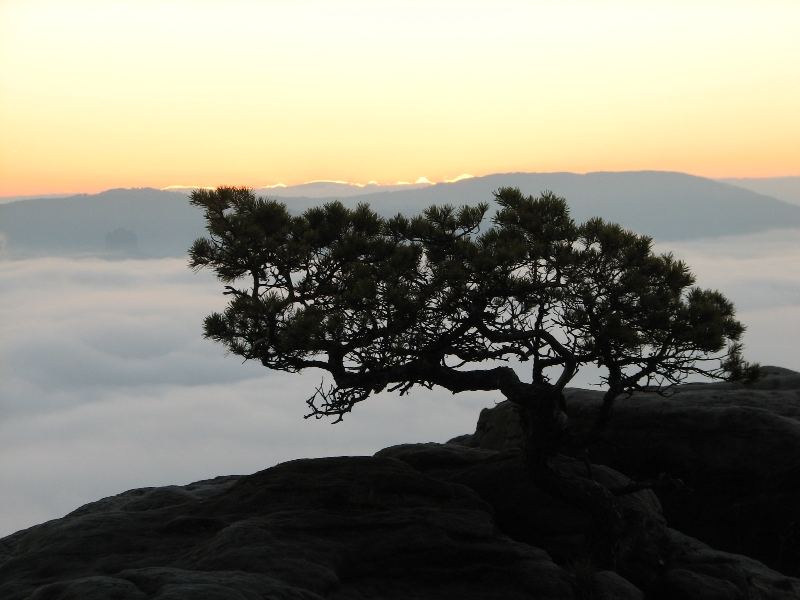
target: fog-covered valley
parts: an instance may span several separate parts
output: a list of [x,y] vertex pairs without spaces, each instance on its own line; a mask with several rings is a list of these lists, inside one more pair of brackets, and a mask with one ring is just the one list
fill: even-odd
[[[445,391],[417,389],[403,399],[386,393],[363,404],[339,425],[303,419],[306,400],[322,377],[316,371],[297,375],[270,372],[256,364],[244,364],[201,336],[202,317],[225,304],[219,285],[208,273],[192,273],[183,257],[174,258],[106,260],[96,256],[44,256],[0,260],[0,327],[1,345],[0,430],[0,536],[61,515],[87,502],[134,487],[182,483],[223,474],[252,472],[294,457],[365,454],[399,442],[440,441],[473,430],[480,409],[501,400],[499,393],[450,394]],[[800,369],[796,341],[800,336],[800,229],[786,228],[741,235],[658,242],[658,250],[671,251],[688,262],[703,287],[719,288],[737,304],[739,317],[748,328],[745,338],[748,359]],[[582,387],[594,383],[593,374],[582,373],[574,382]]]

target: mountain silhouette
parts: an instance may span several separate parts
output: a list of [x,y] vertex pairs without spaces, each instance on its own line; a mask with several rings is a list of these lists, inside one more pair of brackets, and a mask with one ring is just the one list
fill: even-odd
[[[800,207],[727,183],[681,173],[653,171],[638,172],[554,173],[514,173],[496,174],[421,187],[409,186],[340,197],[347,207],[366,201],[381,215],[414,214],[433,204],[474,204],[491,200],[493,191],[505,186],[519,187],[525,194],[537,195],[546,189],[565,197],[577,222],[597,215],[662,241],[752,233],[777,228],[800,227]],[[186,193],[140,188],[108,190],[99,194],[23,200],[0,205],[0,235],[4,238],[7,255],[14,257],[52,255],[104,255],[106,233],[122,228],[133,233],[138,241],[138,256],[147,257],[183,256],[193,239],[202,234],[204,224],[201,212],[188,204]],[[291,211],[298,213],[309,207],[338,197],[295,196],[303,191],[301,185],[281,196],[281,187],[258,191],[263,195],[285,201]]]

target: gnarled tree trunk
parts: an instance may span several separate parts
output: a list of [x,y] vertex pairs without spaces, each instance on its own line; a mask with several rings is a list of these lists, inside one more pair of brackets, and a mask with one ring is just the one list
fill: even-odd
[[523,451],[528,473],[536,486],[553,496],[588,513],[593,519],[592,539],[587,551],[597,565],[606,568],[613,568],[615,561],[617,543],[624,529],[622,513],[617,499],[610,490],[591,479],[587,472],[587,477],[580,477],[557,471],[550,465],[550,460],[562,450],[567,436],[567,417],[563,410],[564,400],[562,391],[554,386],[536,386],[535,390],[510,398],[519,412],[522,434]]

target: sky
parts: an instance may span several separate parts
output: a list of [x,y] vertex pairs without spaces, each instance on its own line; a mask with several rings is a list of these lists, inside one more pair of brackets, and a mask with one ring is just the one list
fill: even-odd
[[184,0],[0,0],[0,196],[98,191],[112,187],[245,185],[256,187],[324,179],[388,183],[513,171],[674,170],[712,177],[800,175],[797,141],[800,137],[800,4],[796,0],[722,1],[477,1],[439,2]]

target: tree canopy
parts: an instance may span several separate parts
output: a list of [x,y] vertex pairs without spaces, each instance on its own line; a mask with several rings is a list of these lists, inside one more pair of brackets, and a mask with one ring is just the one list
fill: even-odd
[[440,386],[455,393],[468,390],[496,390],[520,407],[535,453],[545,455],[556,446],[562,419],[563,389],[584,364],[600,367],[607,390],[599,425],[607,421],[615,398],[642,388],[663,390],[695,374],[717,377],[751,374],[753,368],[742,361],[739,341],[744,328],[736,319],[733,305],[718,291],[698,288],[688,266],[671,255],[655,253],[651,239],[596,218],[577,225],[570,217],[566,201],[549,192],[531,198],[510,187],[495,192],[497,212],[488,220],[489,203],[464,207],[432,206],[418,216],[383,218],[364,203],[352,210],[335,201],[293,216],[281,202],[257,197],[246,187],[194,191],[190,201],[205,211],[208,236],[195,241],[190,251],[191,267],[213,269],[232,299],[225,310],[205,318],[205,335],[245,359],[258,360],[266,367],[294,373],[312,367],[328,372],[330,383],[319,386],[307,402],[312,416],[341,418],[370,395],[388,389],[406,393],[415,386]]

